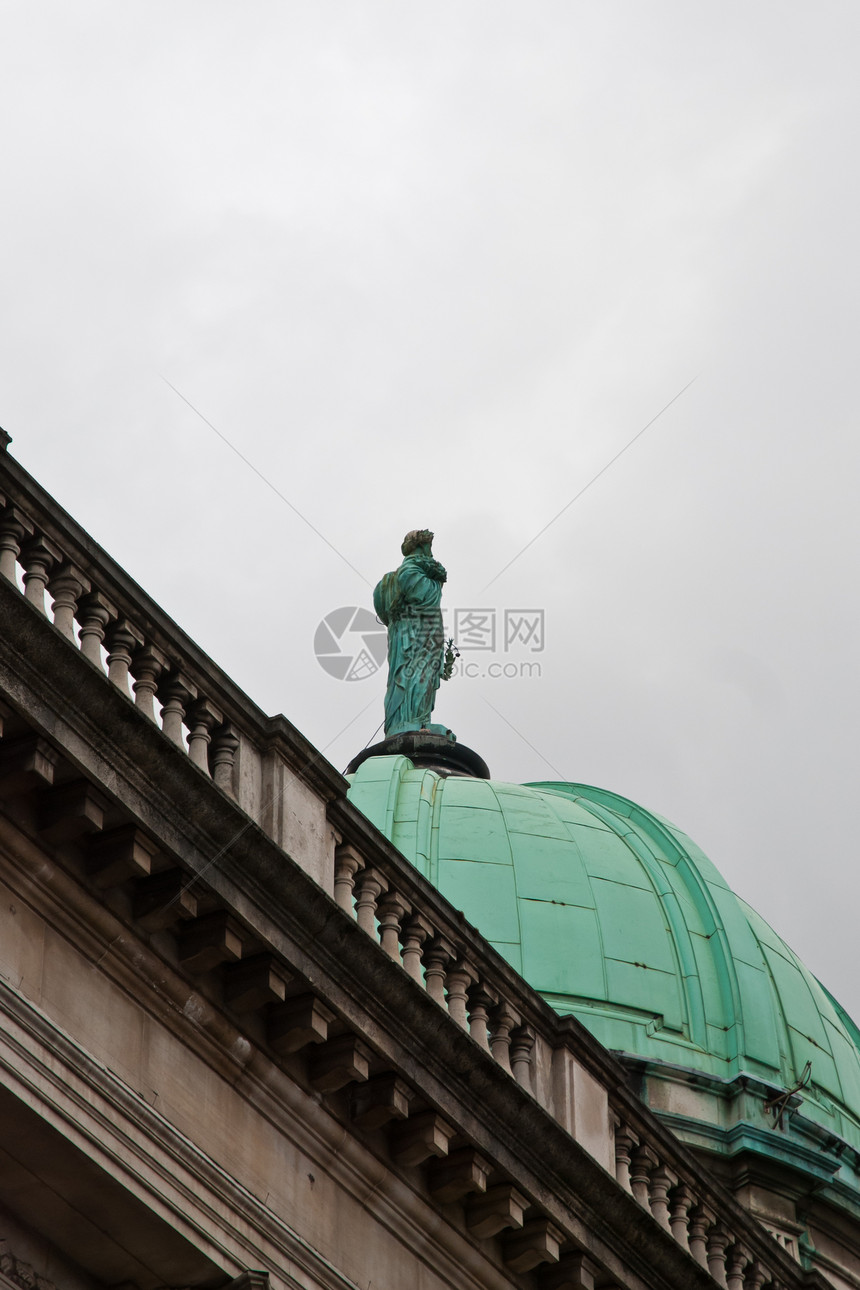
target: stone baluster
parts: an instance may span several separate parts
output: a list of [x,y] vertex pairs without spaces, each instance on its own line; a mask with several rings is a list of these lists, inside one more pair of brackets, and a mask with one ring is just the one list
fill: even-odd
[[24,517],[14,506],[8,505],[0,515],[0,573],[12,582],[16,584],[16,567],[24,538],[31,530]]
[[510,1055],[513,1029],[519,1024],[519,1018],[506,1002],[502,1001],[491,1013],[491,1025],[490,1044],[492,1055],[500,1066],[512,1074]]
[[213,729],[221,723],[222,716],[206,698],[200,698],[191,707],[188,714],[189,731],[188,742],[189,760],[206,774],[210,774],[208,754]]
[[364,860],[350,844],[341,844],[335,848],[334,898],[338,906],[350,916],[355,917],[354,898],[355,881],[357,873],[364,867]]
[[402,961],[407,974],[420,984],[424,985],[424,978],[422,970],[422,952],[425,942],[433,936],[433,927],[421,914],[414,914],[403,926],[402,932],[403,942]]
[[25,587],[25,598],[37,607],[40,612],[47,616],[45,604],[44,592],[50,577],[51,570],[61,559],[60,552],[42,537],[38,535],[24,543],[20,553],[20,561],[24,568],[23,580]]
[[695,1200],[686,1186],[680,1185],[671,1190],[669,1198],[670,1202],[669,1217],[670,1230],[678,1243],[684,1248],[689,1249],[688,1236],[688,1214]]
[[67,639],[76,644],[75,621],[78,603],[83,593],[90,591],[90,584],[84,575],[71,564],[66,564],[50,577],[47,589],[52,598],[53,623]]
[[657,1222],[668,1232],[672,1231],[669,1214],[668,1193],[677,1181],[677,1177],[662,1164],[658,1164],[657,1168],[650,1174],[649,1201],[652,1213]]
[[650,1210],[650,1175],[659,1162],[653,1152],[648,1146],[643,1144],[634,1151],[631,1162],[630,1177],[632,1194],[644,1209]]
[[183,724],[192,701],[197,697],[197,690],[190,681],[177,671],[173,671],[167,676],[162,678],[158,691],[158,698],[162,705],[162,732],[176,745],[184,749]]
[[711,1275],[718,1285],[726,1290],[727,1284],[726,1274],[727,1248],[732,1242],[731,1238],[718,1224],[710,1229],[707,1239],[707,1264]]
[[498,1003],[498,996],[483,981],[478,981],[471,986],[468,993],[469,1003],[469,1027],[472,1038],[486,1051],[490,1052],[489,1025],[489,1017],[490,1009]]
[[533,1052],[535,1044],[535,1033],[532,1027],[525,1025],[521,1025],[511,1032],[511,1045],[510,1056],[512,1073],[517,1083],[529,1092],[532,1093],[532,1072]]
[[728,1249],[726,1264],[726,1278],[727,1290],[745,1290],[745,1270],[751,1261],[749,1256],[740,1245],[736,1244]]
[[240,745],[240,741],[228,723],[224,723],[214,734],[211,747],[212,776],[215,783],[219,788],[230,796],[234,796],[234,773],[235,757]]
[[128,678],[133,651],[142,644],[142,636],[124,619],[120,619],[111,625],[105,638],[107,650],[108,678],[123,693],[131,697]]
[[371,868],[365,868],[359,874],[356,881],[357,892],[356,909],[357,922],[364,932],[374,940],[378,939],[376,927],[376,909],[379,896],[387,890],[387,883],[379,872]]
[[638,1136],[631,1131],[623,1122],[616,1118],[614,1135],[615,1145],[616,1177],[618,1184],[631,1195],[633,1194],[630,1179],[632,1155],[639,1142]]
[[716,1221],[716,1216],[704,1205],[699,1204],[690,1209],[688,1227],[688,1242],[689,1250],[694,1259],[704,1268],[708,1268],[708,1243],[706,1235],[709,1229]]
[[398,893],[390,889],[378,903],[377,916],[379,924],[380,942],[384,951],[397,962],[401,963],[400,936],[400,929],[405,916],[411,912],[411,905]]
[[133,654],[129,670],[134,679],[132,687],[136,706],[144,715],[155,723],[156,717],[154,703],[154,697],[158,688],[158,681],[164,669],[166,661],[161,652],[151,645],[147,644]]
[[477,973],[467,961],[460,959],[447,971],[447,995],[448,1009],[451,1016],[462,1028],[468,1029],[468,1017],[467,1006],[468,990],[470,986],[477,978]]
[[454,947],[443,936],[435,936],[426,946],[424,956],[425,981],[428,994],[442,1007],[446,1008],[445,986],[447,966],[455,957]]
[[753,1261],[747,1266],[743,1283],[744,1290],[760,1290],[768,1280],[767,1274],[758,1261]]
[[102,670],[101,647],[109,623],[117,618],[117,612],[114,606],[97,591],[92,591],[78,600],[76,615],[80,630],[79,634],[80,650],[83,655]]

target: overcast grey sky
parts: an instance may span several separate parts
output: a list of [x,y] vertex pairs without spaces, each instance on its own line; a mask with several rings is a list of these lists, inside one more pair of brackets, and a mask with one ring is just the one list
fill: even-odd
[[[370,603],[370,585],[397,562],[404,531],[427,524],[449,573],[448,606],[545,610],[545,650],[471,657],[541,662],[539,678],[456,678],[443,688],[436,713],[505,780],[568,778],[614,789],[675,820],[860,1018],[857,943],[858,522],[858,128],[860,7],[847,3],[544,2],[61,3],[5,3],[0,21],[5,59],[0,94],[3,253],[0,423],[14,436],[13,453],[264,708],[285,713],[342,768],[382,720],[383,674],[347,684],[325,674],[312,653],[315,626],[330,609]],[[695,376],[695,384],[488,590],[486,582]],[[357,577],[161,379],[170,381],[368,580]]]

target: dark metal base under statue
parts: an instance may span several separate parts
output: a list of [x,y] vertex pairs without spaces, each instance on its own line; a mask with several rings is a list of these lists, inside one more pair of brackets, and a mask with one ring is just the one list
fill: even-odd
[[433,770],[442,775],[453,775],[489,779],[490,771],[483,759],[471,749],[459,743],[450,735],[436,733],[426,730],[402,732],[364,749],[350,761],[346,773],[354,773],[363,762],[372,757],[381,756],[406,755],[416,766]]

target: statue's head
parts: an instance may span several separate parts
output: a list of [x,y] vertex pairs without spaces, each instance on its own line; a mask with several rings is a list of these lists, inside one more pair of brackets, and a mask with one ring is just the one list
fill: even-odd
[[411,530],[404,538],[401,548],[402,553],[404,557],[409,556],[420,547],[425,545],[431,547],[434,536],[433,532],[429,530]]

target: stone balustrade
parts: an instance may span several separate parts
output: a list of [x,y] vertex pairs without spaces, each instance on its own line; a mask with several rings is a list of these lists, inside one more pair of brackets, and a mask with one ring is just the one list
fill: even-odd
[[24,498],[8,499],[0,514],[0,574],[15,585],[21,585],[25,598],[54,623],[55,627],[149,719],[158,724],[173,743],[187,752],[192,761],[231,795],[236,795],[236,754],[240,743],[224,705],[213,698],[203,670],[189,659],[178,631],[167,633],[135,595],[130,596],[108,569],[96,571],[74,532],[58,533],[57,515],[45,515],[46,507]]
[[783,1268],[778,1271],[757,1240],[755,1251],[750,1246],[749,1218],[744,1214],[740,1223],[725,1213],[725,1204],[711,1193],[705,1194],[700,1178],[666,1161],[667,1151],[643,1134],[634,1132],[622,1120],[615,1118],[616,1177],[620,1185],[676,1239],[724,1290],[779,1290],[786,1285]]
[[[477,938],[470,926],[445,913],[443,901],[431,912],[419,889],[421,882],[414,882],[407,868],[387,862],[384,869],[366,864],[356,846],[344,842],[335,851],[335,900],[400,965],[489,1054],[529,1093],[536,1092],[535,1061],[536,1031],[522,1005],[517,1008],[498,979],[498,965],[476,956]],[[544,1040],[547,1059],[551,1052],[548,1041]]]
[[309,872],[331,893],[334,841],[326,822],[326,803],[343,792],[343,779],[284,717],[269,717],[244,694],[120,567],[56,503],[5,450],[0,441],[0,576],[19,591],[142,715],[159,727],[171,744],[230,796],[283,847],[291,852],[301,843]]
[[[661,1229],[724,1290],[787,1290],[816,1284],[730,1196],[705,1181],[698,1165],[627,1088],[623,1069],[570,1018],[559,1018],[365,819],[343,798],[343,780],[282,718],[270,719],[252,704],[11,459],[0,450],[0,574],[95,668],[205,776],[240,806],[282,847],[289,840],[273,806],[288,790],[301,807],[300,780],[328,831],[321,846],[331,846],[331,874],[306,866],[348,918],[494,1062],[579,1141],[637,1203],[644,1221]],[[158,847],[133,821],[105,830],[105,804],[98,787],[79,777],[53,786],[53,770],[62,754],[34,731],[0,749],[0,775],[7,794],[39,788],[39,827],[48,844],[86,843],[86,876],[98,891],[130,883],[133,915],[146,934],[172,932],[179,968],[197,978],[218,970],[222,1002],[235,1016],[262,1016],[267,1045],[284,1061],[302,1054],[308,1083],[323,1096],[348,1089],[351,1121],[364,1132],[386,1128],[391,1158],[399,1167],[424,1167],[429,1194],[438,1204],[462,1204],[466,1226],[479,1239],[504,1238],[504,1261],[517,1274],[541,1268],[544,1290],[620,1285],[568,1240],[555,1221],[499,1172],[396,1071],[385,1069],[364,1038],[348,1029],[320,994],[296,979],[292,965],[258,943],[226,908],[198,908],[197,891],[177,858],[152,866]]]
[[20,585],[24,595],[95,666],[154,723],[225,791],[235,796],[236,752],[240,744],[225,707],[214,699],[202,669],[190,660],[178,631],[165,632],[148,607],[107,567],[94,570],[91,554],[74,531],[60,532],[59,510],[48,505],[45,499],[23,497],[4,480],[6,494],[0,516],[0,574],[14,585]]

